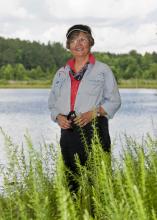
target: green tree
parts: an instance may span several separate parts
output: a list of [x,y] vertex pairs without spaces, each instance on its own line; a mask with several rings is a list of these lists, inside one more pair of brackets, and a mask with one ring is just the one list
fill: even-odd
[[[67,61],[71,56],[70,52],[65,49],[61,43],[57,42],[50,42],[46,45],[42,43],[36,41],[32,42],[24,40],[16,39],[6,39],[0,36],[0,78],[16,80],[37,79],[52,79],[57,69],[65,65]],[[143,55],[139,54],[136,50],[132,50],[127,54],[115,54],[107,52],[94,52],[96,59],[105,63],[109,65],[113,71],[117,79],[128,79],[133,78],[156,79],[157,52],[149,53],[148,52]],[[6,66],[10,64],[12,66]]]
[[67,61],[71,56],[70,53],[68,53],[66,49],[64,49],[63,45],[61,43],[55,42],[52,44],[49,41],[48,49],[49,47],[49,50],[53,57],[56,65],[58,69],[59,67],[60,69],[60,67],[65,65]]
[[27,72],[23,64],[16,64],[15,67],[15,79],[18,80],[24,80],[26,78]]
[[2,67],[0,73],[1,71],[1,76],[0,74],[1,79],[10,80],[12,80],[14,75],[14,69],[11,64],[8,64]]
[[156,79],[157,81],[157,63],[153,63],[149,66],[151,67],[143,72],[143,77],[146,79]]

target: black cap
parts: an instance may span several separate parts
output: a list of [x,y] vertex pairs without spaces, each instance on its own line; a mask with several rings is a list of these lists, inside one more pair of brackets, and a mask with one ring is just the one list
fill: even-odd
[[91,28],[90,27],[86,25],[78,24],[79,25],[75,25],[70,28],[69,29],[67,32],[66,37],[69,38],[69,36],[70,36],[72,32],[76,31],[80,31],[90,34],[92,36],[91,32]]

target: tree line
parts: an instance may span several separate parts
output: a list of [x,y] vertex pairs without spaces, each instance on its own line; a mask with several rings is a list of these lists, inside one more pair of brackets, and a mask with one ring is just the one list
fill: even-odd
[[[71,57],[71,54],[65,49],[61,43],[57,42],[49,42],[46,44],[34,41],[32,42],[24,40],[16,39],[6,39],[0,36],[0,80],[47,80],[52,79],[57,69],[66,64],[67,60]],[[143,55],[139,53],[135,50],[133,50],[128,53],[124,54],[117,54],[106,52],[93,52],[97,60],[101,61],[109,65],[113,71],[117,79],[134,79],[132,78],[141,79],[157,79],[157,52],[149,53],[147,52]]]

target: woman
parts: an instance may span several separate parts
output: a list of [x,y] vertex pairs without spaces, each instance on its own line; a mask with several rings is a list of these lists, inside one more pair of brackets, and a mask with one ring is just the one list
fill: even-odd
[[83,25],[74,25],[68,30],[66,35],[67,39],[66,46],[70,51],[73,56],[73,58],[67,61],[66,65],[58,70],[54,78],[49,100],[49,108],[51,112],[51,116],[53,121],[58,123],[61,129],[61,137],[60,142],[61,150],[65,163],[69,169],[75,172],[75,154],[77,153],[80,159],[81,164],[85,164],[87,157],[80,130],[82,130],[84,134],[88,145],[90,146],[92,135],[92,120],[96,117],[98,130],[103,149],[109,152],[110,150],[110,138],[108,128],[108,119],[113,117],[113,116],[120,106],[121,103],[116,81],[110,68],[105,64],[96,60],[94,56],[90,51],[94,43],[90,27]]

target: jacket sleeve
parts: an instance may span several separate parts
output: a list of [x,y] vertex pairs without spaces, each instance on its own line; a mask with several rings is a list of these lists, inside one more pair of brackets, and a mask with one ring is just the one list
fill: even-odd
[[105,111],[107,112],[107,116],[110,120],[111,117],[112,119],[114,115],[120,107],[121,105],[121,99],[118,88],[115,78],[110,68],[106,65],[105,66],[105,71],[104,75],[105,79],[104,90],[104,98],[101,106],[102,106]]
[[56,91],[57,89],[57,85],[59,81],[59,79],[58,72],[57,72],[53,80],[53,81],[51,89],[48,100],[48,107],[51,113],[51,119],[55,122],[56,122],[56,118],[59,113],[57,109],[55,103],[56,105],[57,98],[58,94],[57,96],[57,91]]

